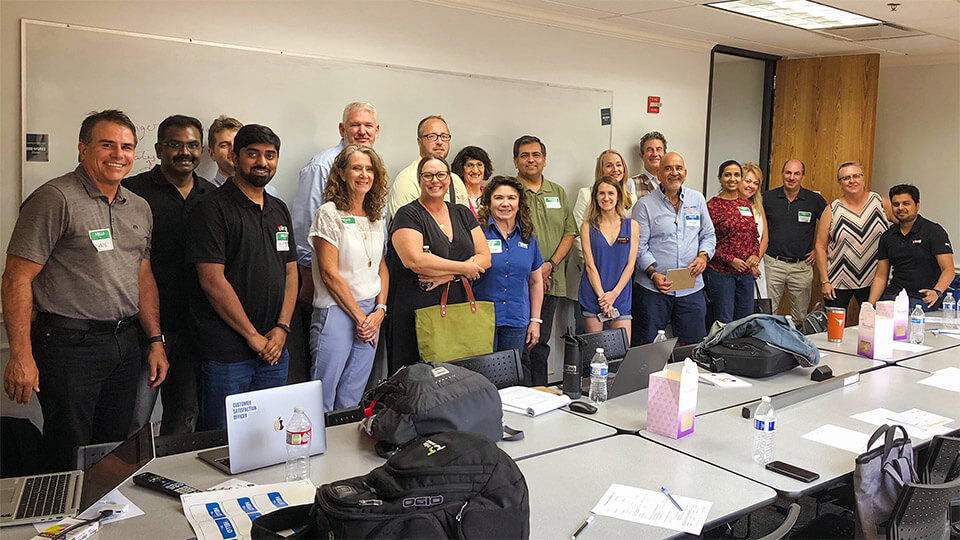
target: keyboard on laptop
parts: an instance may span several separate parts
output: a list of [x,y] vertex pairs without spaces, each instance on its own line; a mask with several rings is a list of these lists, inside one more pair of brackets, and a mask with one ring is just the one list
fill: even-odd
[[16,515],[16,519],[22,519],[61,513],[65,510],[66,502],[66,493],[69,483],[70,473],[27,478]]

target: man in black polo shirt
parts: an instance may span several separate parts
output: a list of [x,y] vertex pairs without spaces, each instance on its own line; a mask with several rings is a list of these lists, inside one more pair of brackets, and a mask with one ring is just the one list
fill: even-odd
[[280,140],[269,127],[249,123],[238,131],[234,140],[235,175],[222,186],[202,199],[191,216],[187,242],[186,262],[195,264],[202,294],[191,295],[191,308],[202,364],[199,430],[224,429],[226,421],[224,400],[227,395],[283,385],[287,379],[288,356],[285,345],[297,292],[296,254],[290,213],[283,202],[265,192],[264,188],[275,174],[279,156]]
[[[900,290],[906,290],[909,297],[911,310],[917,305],[922,305],[925,311],[940,309],[944,290],[954,278],[954,266],[952,248],[946,231],[938,224],[919,216],[920,192],[914,185],[900,184],[888,190],[894,214],[899,223],[899,227],[890,227],[881,236],[877,254],[878,264],[875,277],[871,287],[869,300],[873,305],[879,300],[893,300]],[[893,275],[888,286],[887,279],[892,265]]]
[[[188,330],[188,289],[184,286],[192,280],[184,259],[188,216],[202,195],[214,190],[215,186],[195,173],[195,169],[199,166],[202,152],[202,125],[196,118],[180,115],[173,115],[163,120],[157,130],[158,137],[155,150],[160,163],[150,170],[123,180],[122,185],[145,199],[151,207],[154,225],[150,261],[159,292],[161,324],[168,361],[170,365],[166,379],[160,388],[163,398],[163,412],[160,430],[162,435],[194,431],[198,409],[198,390],[199,364],[196,347]],[[156,389],[144,384],[139,386],[132,430],[137,429],[149,420],[156,401]]]
[[810,302],[814,259],[813,247],[817,221],[826,206],[826,202],[820,194],[800,187],[805,175],[805,167],[801,160],[792,159],[784,163],[781,172],[783,186],[763,193],[763,205],[767,220],[769,244],[763,259],[766,273],[767,294],[772,301],[774,308],[778,306],[785,288],[790,300],[790,312],[795,324],[800,324],[805,316]]

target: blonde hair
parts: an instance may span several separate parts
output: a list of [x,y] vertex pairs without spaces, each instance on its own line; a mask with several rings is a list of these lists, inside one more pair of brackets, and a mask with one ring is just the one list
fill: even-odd
[[758,211],[762,216],[764,212],[761,191],[763,180],[763,172],[757,163],[751,162],[743,162],[741,166],[743,173],[741,178],[744,178],[748,173],[752,173],[757,177],[758,181],[757,191],[754,194],[749,200],[755,211]]
[[[629,182],[630,180],[626,162],[621,154],[617,150],[609,149],[601,152],[596,160],[595,173],[595,181],[598,180],[604,176],[603,165],[602,161],[605,155],[614,154],[619,157],[623,166],[623,177],[621,181],[623,183]],[[632,207],[633,203],[633,197],[626,189],[624,184],[623,195],[625,206],[628,208]]]
[[624,196],[625,191],[620,183],[610,176],[603,176],[595,182],[591,190],[591,197],[588,206],[585,219],[594,229],[599,229],[599,222],[602,212],[597,201],[597,194],[601,184],[608,184],[614,187],[617,193],[617,202],[614,210],[619,217],[624,218],[626,213],[625,199]]

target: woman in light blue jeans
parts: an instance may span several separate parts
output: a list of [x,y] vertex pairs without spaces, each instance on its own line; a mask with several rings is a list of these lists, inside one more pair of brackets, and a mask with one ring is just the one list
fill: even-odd
[[383,256],[385,241],[385,227],[381,216],[387,190],[387,177],[381,159],[371,147],[348,144],[335,159],[323,193],[324,202],[315,214],[309,233],[313,250],[312,273],[315,287],[310,335],[310,347],[312,356],[311,379],[322,381],[325,412],[358,405],[372,367],[381,323],[386,313],[385,301],[389,284],[388,271]]

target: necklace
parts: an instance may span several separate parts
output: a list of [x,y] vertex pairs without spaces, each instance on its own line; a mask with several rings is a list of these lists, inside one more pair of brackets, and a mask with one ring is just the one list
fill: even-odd
[[[368,220],[365,220],[366,224],[366,230],[361,230],[362,244],[365,253],[367,258],[367,266],[372,268],[372,254],[371,256],[372,249],[368,246],[367,239],[368,241],[368,236],[372,237],[372,232],[369,231],[370,223]],[[355,218],[358,216],[354,216]]]

